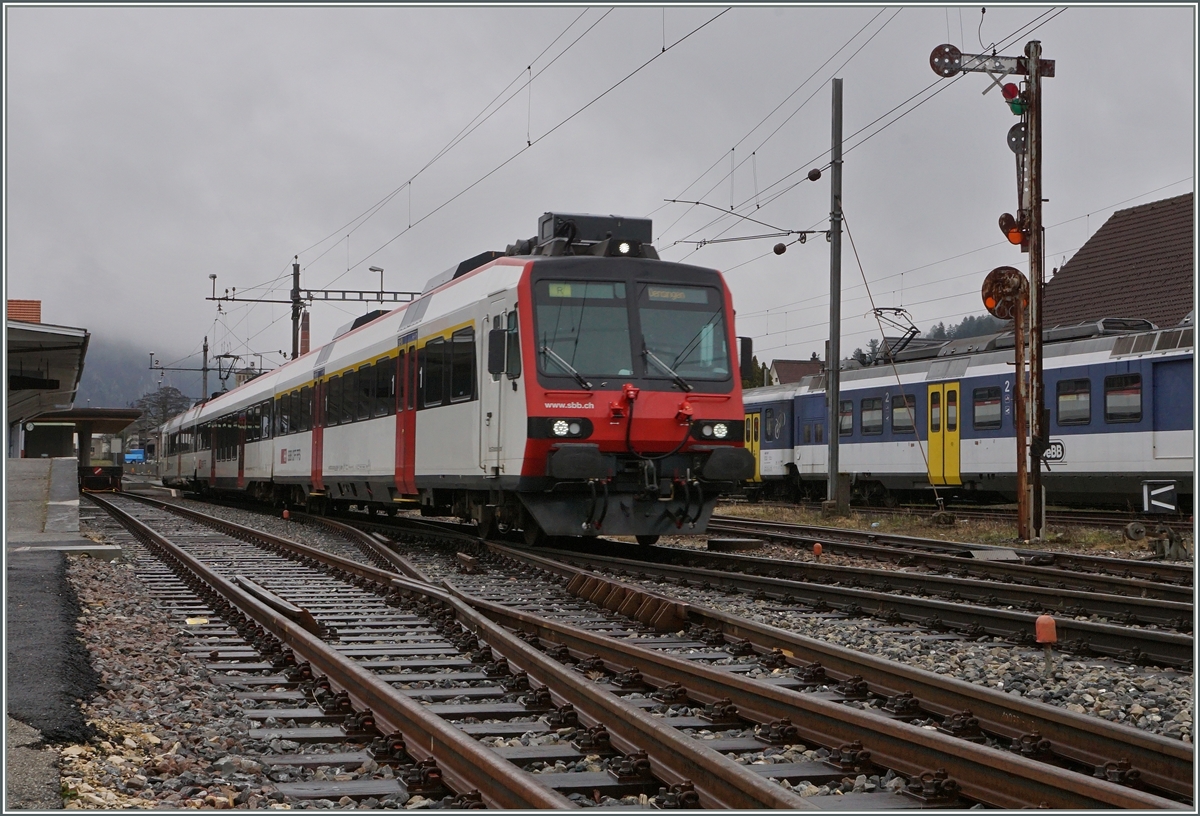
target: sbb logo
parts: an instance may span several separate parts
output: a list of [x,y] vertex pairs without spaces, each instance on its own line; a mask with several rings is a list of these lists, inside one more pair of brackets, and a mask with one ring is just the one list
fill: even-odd
[[1065,458],[1065,446],[1061,440],[1050,440],[1044,455],[1044,460],[1050,462],[1062,462]]

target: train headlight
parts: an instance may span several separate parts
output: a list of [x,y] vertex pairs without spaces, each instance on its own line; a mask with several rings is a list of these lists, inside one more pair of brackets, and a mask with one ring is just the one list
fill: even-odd
[[743,421],[727,420],[698,420],[693,423],[691,434],[694,439],[704,442],[728,442],[735,441],[740,437],[744,425]]
[[617,248],[619,253],[622,255],[628,255],[631,250],[631,245],[627,242],[620,242]]
[[590,437],[594,429],[591,421],[585,418],[557,418],[553,417],[537,418],[530,417],[528,431],[530,439],[553,439],[557,440],[578,439],[584,439]]

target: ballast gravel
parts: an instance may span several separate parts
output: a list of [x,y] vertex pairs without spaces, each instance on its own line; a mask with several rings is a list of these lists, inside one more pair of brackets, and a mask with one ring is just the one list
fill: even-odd
[[[269,744],[250,740],[242,703],[213,683],[203,663],[184,651],[191,637],[147,593],[131,562],[142,549],[122,536],[127,556],[111,563],[71,556],[67,573],[83,609],[78,628],[101,680],[100,693],[81,707],[97,735],[88,742],[61,748],[59,764],[66,809],[270,809],[439,808],[443,803],[421,797],[284,803],[274,783],[318,779],[387,778],[392,769],[370,762],[358,768],[283,769],[263,762],[270,754],[296,750],[284,740]],[[779,611],[779,603],[713,590],[645,582],[647,588],[808,636],[1035,700],[1191,742],[1194,676],[1169,669],[1144,668],[1060,655],[1053,677],[1044,678],[1042,653],[985,638],[975,641],[914,638],[880,631],[877,621],[831,621]],[[320,528],[244,510],[187,502],[201,511],[274,533],[354,560],[367,561],[360,551],[339,536]],[[452,554],[408,544],[407,555],[419,556],[420,565],[439,578],[458,574]],[[863,777],[847,789],[869,790],[900,785],[895,778]],[[806,796],[832,793],[814,786],[797,786],[796,792]],[[772,748],[749,762],[794,761],[776,758]],[[100,520],[91,533],[101,539],[106,525]],[[579,796],[581,806],[597,804]]]

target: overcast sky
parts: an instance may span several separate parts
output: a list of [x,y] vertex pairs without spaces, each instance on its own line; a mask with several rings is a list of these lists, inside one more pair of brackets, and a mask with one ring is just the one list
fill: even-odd
[[[775,256],[772,238],[696,246],[689,242],[772,232],[770,227],[728,215],[729,208],[778,229],[826,229],[830,209],[829,172],[813,184],[803,173],[829,163],[832,76],[844,79],[844,211],[853,241],[843,238],[843,348],[846,353],[878,336],[854,248],[876,306],[905,307],[921,329],[982,312],[979,289],[989,269],[1006,264],[1027,270],[1027,257],[1002,240],[996,218],[1016,208],[1016,171],[1005,135],[1016,121],[985,73],[939,80],[928,65],[931,50],[948,41],[967,53],[1021,54],[1028,40],[1038,38],[1057,75],[1044,81],[1044,186],[1048,268],[1061,266],[1114,210],[1193,191],[1196,154],[1196,23],[1194,7],[922,7],[869,7],[184,8],[10,7],[5,7],[5,275],[8,297],[42,299],[44,322],[87,327],[98,340],[126,341],[171,363],[197,352],[206,333],[214,353],[264,353],[269,366],[291,345],[287,305],[212,304],[212,273],[218,290],[286,300],[292,256],[299,253],[305,287],[376,289],[383,266],[387,289],[419,290],[430,277],[471,256],[534,235],[539,215],[550,210],[650,216],[661,256],[725,270],[734,294],[738,334],[754,336],[759,359],[806,358],[828,338],[829,246],[820,235]],[[311,310],[314,346],[367,308],[317,303]],[[369,219],[355,220],[394,193]]]

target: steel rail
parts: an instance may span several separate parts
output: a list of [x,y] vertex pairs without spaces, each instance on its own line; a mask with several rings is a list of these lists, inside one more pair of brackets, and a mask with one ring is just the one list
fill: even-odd
[[1185,809],[1180,803],[1015,755],[1008,754],[888,718],[738,676],[733,673],[691,663],[683,659],[641,648],[639,654],[614,639],[597,635],[471,596],[446,582],[454,594],[505,627],[531,633],[542,639],[564,645],[574,656],[595,655],[615,670],[635,668],[655,687],[680,683],[694,699],[710,702],[734,698],[740,714],[761,724],[787,718],[798,726],[802,738],[813,744],[838,745],[860,740],[879,764],[918,779],[934,769],[945,769],[967,798],[1001,808],[1017,809],[1035,804],[1064,809],[1111,807],[1142,809]]
[[[1192,526],[1185,514],[1172,515],[1122,511],[1106,512],[1102,510],[1048,510],[1045,514],[1047,526],[1070,526],[1117,530],[1135,521],[1147,525],[1162,524],[1175,529]],[[1015,525],[1016,508],[990,508],[978,506],[953,505],[946,510],[961,519],[989,521]],[[923,505],[906,504],[893,507],[870,505],[852,505],[852,511],[863,516],[899,516],[918,517],[922,514],[932,514],[939,509],[933,504]],[[775,500],[747,501],[725,496],[721,503],[727,506],[745,505],[778,507],[793,510],[805,510],[811,512],[821,512],[820,502],[794,502]]]
[[[927,627],[974,631],[973,626],[985,633],[1019,641],[1031,638],[1038,616],[1030,613],[923,598],[913,598],[876,591],[825,585],[813,585],[791,580],[661,564],[560,550],[543,550],[560,559],[597,565],[609,572],[624,569],[681,580],[706,582],[716,587],[731,586],[741,589],[761,590],[782,599],[792,597],[814,605],[828,604],[849,614],[894,617]],[[1146,629],[1137,629],[1065,618],[1057,621],[1059,648],[1079,653],[1092,653],[1133,660],[1143,659],[1157,665],[1180,667],[1190,666],[1194,657],[1194,638],[1189,635]]]
[[873,539],[903,547],[960,553],[964,551],[981,550],[1011,549],[1023,558],[1035,563],[1053,565],[1060,568],[1117,574],[1128,572],[1156,581],[1176,581],[1192,583],[1194,565],[1161,561],[1152,558],[1132,559],[1090,555],[1058,551],[1040,550],[1015,544],[1011,546],[949,541],[912,536],[790,522],[779,522],[735,516],[714,516],[712,521],[723,524],[733,523],[758,525],[766,529],[789,528],[817,536],[826,535],[842,536],[846,539]]
[[1066,588],[1088,592],[1100,591],[1118,595],[1134,595],[1188,603],[1194,596],[1193,586],[1176,583],[1164,583],[1153,578],[1126,578],[1090,571],[1082,571],[1077,567],[1058,568],[1049,566],[976,559],[970,555],[972,549],[983,549],[966,545],[947,545],[941,548],[942,552],[931,552],[890,536],[886,541],[894,541],[897,546],[889,546],[880,535],[863,533],[861,543],[831,536],[842,536],[842,531],[802,532],[793,526],[788,533],[756,523],[711,522],[708,528],[710,534],[754,535],[774,542],[810,549],[813,542],[820,542],[826,553],[851,556],[868,557],[905,564],[917,564],[954,573],[988,576],[1002,576],[1015,581],[1037,581],[1061,584]]
[[[824,564],[814,561],[798,561],[677,547],[636,545],[606,540],[602,542],[581,542],[571,549],[602,555],[688,567],[702,567],[805,582],[824,586],[841,585],[850,588],[866,587],[883,592],[901,591],[943,596],[952,601],[963,599],[983,602],[986,606],[1022,606],[1028,611],[1046,611],[1072,616],[1093,614],[1116,619],[1119,624],[1143,623],[1177,629],[1191,626],[1195,613],[1193,604],[1031,585],[973,579],[957,576]],[[603,546],[604,553],[596,552],[597,546]]]
[[[875,692],[890,697],[909,691],[927,711],[944,717],[970,710],[989,734],[1016,741],[1035,732],[1050,743],[1051,752],[1072,762],[1098,769],[1114,761],[1128,760],[1148,786],[1185,800],[1193,798],[1193,747],[1182,742],[1052,706],[1045,705],[833,645],[705,607],[661,596],[661,604],[639,603],[636,598],[656,595],[642,588],[579,569],[534,553],[488,542],[486,550],[531,565],[561,577],[571,585],[579,584],[581,575],[592,581],[589,592],[575,592],[582,597],[603,598],[605,607],[639,606],[646,622],[660,614],[676,627],[689,623],[721,631],[732,640],[749,640],[765,651],[778,648],[797,661],[822,664],[835,677],[863,676]],[[316,521],[372,546],[379,546],[377,540],[350,524],[314,517]],[[434,529],[437,534],[465,544],[479,542],[460,531]],[[623,596],[601,586],[626,589]]]
[[[1193,799],[1194,748],[1191,744],[1008,694],[822,641],[697,604],[661,596],[664,602],[677,603],[687,623],[721,632],[730,641],[748,640],[764,653],[776,649],[801,664],[819,663],[834,680],[862,676],[874,692],[889,698],[909,691],[924,710],[945,717],[969,710],[979,721],[984,731],[1006,739],[1018,739],[1035,732],[1050,742],[1050,751],[1074,762],[1097,768],[1113,761],[1128,760],[1149,786],[1187,800]],[[617,587],[651,596],[658,593],[524,551],[489,543],[487,549],[501,556],[551,572],[579,588],[573,594],[602,599],[604,607],[613,607],[606,599]],[[583,581],[595,581],[590,591]]]
[[[461,793],[477,789],[489,807],[508,808],[574,809],[574,802],[539,782],[533,775],[515,773],[512,764],[444,720],[428,712],[368,670],[362,669],[279,611],[223,577],[136,518],[109,502],[94,496],[90,497],[145,543],[204,582],[240,612],[291,648],[298,661],[309,662],[315,674],[324,674],[335,689],[346,692],[356,710],[370,710],[385,733],[403,733],[408,753],[418,760],[434,757],[449,787]],[[233,524],[244,534],[252,531]]]
[[[735,809],[817,809],[812,802],[768,780],[633,706],[625,705],[608,692],[599,691],[573,673],[484,618],[435,585],[419,583],[386,570],[354,562],[299,543],[168,503],[149,499],[149,503],[228,532],[239,538],[265,540],[341,571],[405,593],[433,598],[454,608],[459,620],[475,632],[484,631],[488,646],[550,688],[552,697],[572,704],[585,721],[604,724],[621,749],[646,751],[657,776],[674,784],[691,781],[702,804]],[[303,648],[292,647],[296,653],[350,694],[352,700],[373,711],[381,721],[376,695],[395,691],[372,675],[357,669],[371,683],[356,693],[357,678],[337,676],[325,668],[341,656],[304,631],[307,642]],[[272,618],[291,631],[303,631],[286,617],[269,609]],[[512,766],[489,750],[492,759],[506,767],[509,777],[514,774]],[[448,725],[477,751],[480,745]],[[453,781],[440,753],[436,756],[448,779]],[[444,727],[444,721],[422,711],[425,717]],[[364,542],[379,548],[383,546],[366,535]],[[393,729],[405,734],[407,744],[413,745],[403,727]],[[561,796],[548,788],[540,788],[556,798]],[[500,807],[542,806],[504,804]],[[463,757],[470,765],[470,753]],[[424,731],[415,736],[425,739]]]

